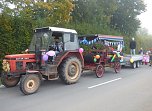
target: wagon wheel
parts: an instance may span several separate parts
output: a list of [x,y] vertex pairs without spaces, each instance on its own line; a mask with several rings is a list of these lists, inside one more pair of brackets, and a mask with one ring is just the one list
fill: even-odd
[[140,66],[140,61],[137,61],[136,64],[136,68],[139,68]]
[[104,67],[102,66],[104,65],[98,65],[95,71],[97,77],[100,78],[102,77],[105,71]]
[[134,70],[136,67],[136,62],[133,62],[132,64],[131,62],[131,66]]
[[114,69],[116,73],[120,72],[121,68],[120,62],[115,62],[114,65]]

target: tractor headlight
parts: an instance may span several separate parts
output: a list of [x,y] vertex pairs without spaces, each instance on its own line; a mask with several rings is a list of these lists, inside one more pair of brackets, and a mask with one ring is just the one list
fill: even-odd
[[2,67],[3,71],[8,72],[10,71],[10,66],[9,62],[6,62],[8,61],[4,59],[2,65]]

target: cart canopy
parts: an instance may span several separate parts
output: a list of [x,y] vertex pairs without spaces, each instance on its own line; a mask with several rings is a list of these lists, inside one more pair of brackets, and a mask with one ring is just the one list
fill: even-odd
[[120,44],[124,46],[124,44],[123,37],[121,36],[117,36],[107,35],[97,34],[93,34],[91,35],[83,35],[79,36],[80,45],[81,44],[86,44],[87,45],[94,44],[100,41],[100,43],[103,43],[104,45],[113,46]]
[[107,35],[103,35],[99,34],[96,36],[100,39],[105,40],[118,41],[123,41],[123,37],[121,36],[117,36]]

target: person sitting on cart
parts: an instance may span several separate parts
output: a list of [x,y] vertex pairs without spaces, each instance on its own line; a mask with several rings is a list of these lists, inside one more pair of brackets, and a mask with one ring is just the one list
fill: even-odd
[[[52,56],[48,56],[48,61],[46,62],[51,63],[53,62],[56,55]],[[49,46],[48,52],[49,51],[54,51],[54,47],[53,46]]]

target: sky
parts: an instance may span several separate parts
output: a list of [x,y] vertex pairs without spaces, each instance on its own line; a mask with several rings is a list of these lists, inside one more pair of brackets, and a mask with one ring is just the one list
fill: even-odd
[[148,33],[151,34],[152,34],[152,0],[144,0],[144,2],[147,6],[146,9],[147,11],[143,13],[139,16],[139,18],[141,22],[141,27],[144,28],[148,29]]

